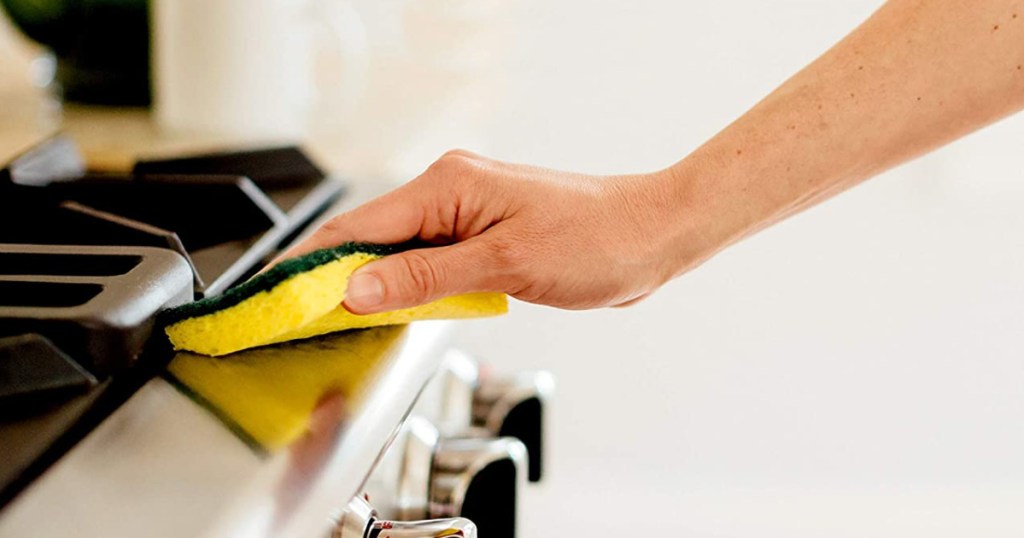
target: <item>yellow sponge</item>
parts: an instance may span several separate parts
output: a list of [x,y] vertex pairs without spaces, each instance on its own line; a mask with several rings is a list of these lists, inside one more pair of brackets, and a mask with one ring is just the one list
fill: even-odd
[[213,356],[219,356],[254,347],[320,335],[343,330],[385,325],[404,324],[415,320],[465,318],[499,315],[507,312],[507,297],[500,293],[476,293],[450,297],[416,307],[369,315],[354,315],[342,306],[349,276],[360,266],[372,260],[397,251],[403,247],[349,243],[339,247],[324,249],[282,262],[265,272],[221,295],[179,307],[165,314],[165,331],[175,348]]
[[283,346],[268,346],[239,353],[225,360],[184,352],[178,353],[168,366],[167,371],[176,385],[215,414],[249,443],[269,452],[291,445],[308,432],[317,429],[328,430],[341,424],[345,407],[357,403],[362,396],[361,390],[372,376],[379,374],[390,356],[388,352],[404,333],[403,327],[381,327],[316,338]]

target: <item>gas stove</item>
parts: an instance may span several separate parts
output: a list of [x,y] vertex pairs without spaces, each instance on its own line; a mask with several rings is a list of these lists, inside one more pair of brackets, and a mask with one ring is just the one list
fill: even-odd
[[437,321],[349,332],[244,352],[218,359],[171,351],[160,329],[160,311],[200,297],[214,295],[243,280],[325,220],[371,195],[324,173],[297,147],[284,147],[138,162],[130,174],[117,175],[89,173],[72,140],[58,136],[22,154],[0,171],[0,536],[344,536],[474,536],[515,536],[518,500],[526,483],[541,480],[545,415],[554,382],[544,371],[495,377],[473,359],[447,347],[447,336],[458,324]]

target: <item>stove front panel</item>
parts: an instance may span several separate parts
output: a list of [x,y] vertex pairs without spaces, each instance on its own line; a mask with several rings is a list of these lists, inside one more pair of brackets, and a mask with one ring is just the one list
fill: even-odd
[[[440,364],[447,322],[423,322],[400,328],[368,329],[388,333],[385,346],[350,346],[353,335],[335,335],[320,345],[346,348],[335,361],[359,361],[367,366],[356,384],[321,394],[301,422],[291,401],[289,380],[267,385],[250,384],[236,397],[263,402],[261,409],[279,414],[263,417],[263,427],[279,426],[282,431],[302,425],[301,434],[272,438],[280,443],[268,443],[244,428],[236,412],[192,392],[185,381],[163,377],[152,380],[0,513],[0,537],[42,536],[165,537],[295,537],[326,536],[348,500],[359,493],[367,476],[390,443],[424,385]],[[283,345],[276,360],[289,361],[289,346]]]

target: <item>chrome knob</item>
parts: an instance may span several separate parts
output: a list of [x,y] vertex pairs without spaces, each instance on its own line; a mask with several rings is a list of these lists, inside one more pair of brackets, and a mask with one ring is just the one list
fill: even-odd
[[473,521],[487,538],[514,537],[517,520],[518,495],[525,485],[526,467],[526,448],[519,440],[512,438],[467,437],[443,438],[437,427],[423,418],[414,416],[409,419],[404,427],[406,432],[402,466],[398,484],[395,509],[399,518],[406,519],[465,517]]
[[371,524],[365,538],[477,538],[477,529],[473,522],[464,518],[449,518],[408,522],[376,521]]
[[506,537],[513,538],[516,534],[518,495],[525,481],[526,447],[516,438],[495,438],[467,437],[441,440],[434,454],[429,495],[429,512],[431,517],[445,517],[462,516],[474,520],[487,538]]
[[467,354],[457,350],[449,350],[445,354],[438,381],[441,393],[438,399],[440,407],[437,411],[436,425],[443,435],[449,436],[465,434],[473,421],[473,406],[474,394],[479,384],[480,370],[477,361]]
[[449,518],[415,521],[393,521],[379,519],[375,511],[365,499],[359,497],[352,499],[337,525],[332,538],[477,538],[477,529],[473,522],[464,518]]
[[481,428],[493,436],[518,438],[526,446],[529,460],[528,477],[531,482],[540,482],[543,473],[546,410],[549,406],[555,387],[554,377],[548,371],[522,372],[509,377],[496,377],[481,375],[473,396],[472,413],[472,427]]

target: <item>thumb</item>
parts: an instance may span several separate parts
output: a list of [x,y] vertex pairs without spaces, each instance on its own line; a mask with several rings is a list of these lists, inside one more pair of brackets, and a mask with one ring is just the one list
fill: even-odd
[[474,238],[463,242],[448,246],[412,250],[384,257],[360,267],[349,279],[344,304],[345,308],[356,314],[368,314],[415,306],[452,295],[480,291],[500,291],[500,276],[485,240]]

